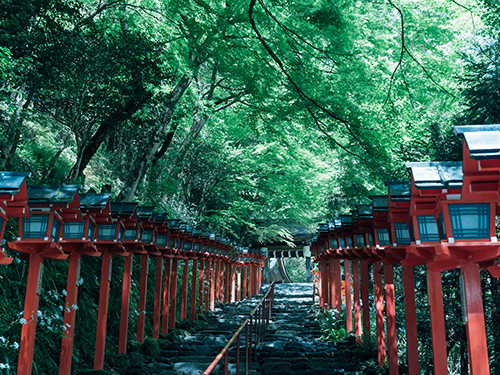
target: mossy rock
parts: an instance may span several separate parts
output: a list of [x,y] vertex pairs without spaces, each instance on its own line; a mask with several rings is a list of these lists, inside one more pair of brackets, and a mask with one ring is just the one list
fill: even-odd
[[194,322],[188,319],[186,319],[179,324],[179,328],[183,330],[190,331],[194,328],[195,324]]
[[177,330],[174,330],[170,332],[165,336],[166,340],[167,340],[172,343],[178,343],[182,341],[179,335],[176,331]]
[[117,368],[126,368],[130,367],[130,360],[129,355],[125,354],[121,354],[117,355],[114,355],[107,358],[111,366]]
[[158,341],[150,337],[147,337],[144,341],[144,342],[141,348],[141,354],[142,354],[149,357],[153,357],[159,355],[159,345]]
[[79,370],[78,374],[81,375],[112,375],[111,372],[104,370],[95,370],[85,369],[83,370]]
[[136,341],[132,340],[128,342],[128,352],[131,352],[140,351],[141,349],[142,344]]

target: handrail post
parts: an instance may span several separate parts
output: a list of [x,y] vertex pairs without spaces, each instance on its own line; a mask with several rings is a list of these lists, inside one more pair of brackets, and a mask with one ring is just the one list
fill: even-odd
[[237,341],[236,358],[236,375],[239,375],[240,356],[240,332],[237,337]]

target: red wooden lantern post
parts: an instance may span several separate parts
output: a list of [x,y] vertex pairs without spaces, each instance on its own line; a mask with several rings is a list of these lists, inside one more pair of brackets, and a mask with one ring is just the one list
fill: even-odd
[[[161,257],[157,257],[155,287],[155,301],[154,308],[153,331],[153,338],[159,339],[160,325],[162,333],[166,334],[168,330],[168,300],[169,292],[168,288],[170,272],[170,259],[171,255],[168,246],[168,235],[169,221],[166,213],[155,213],[155,228],[157,233],[156,244],[158,250],[162,255]],[[165,265],[163,292],[163,305],[162,302],[162,263],[165,258],[164,266]]]
[[63,227],[63,234],[58,243],[64,251],[69,253],[69,262],[65,304],[64,309],[64,333],[61,344],[61,354],[59,370],[59,374],[63,375],[71,373],[72,356],[73,350],[75,320],[76,316],[77,300],[80,271],[80,259],[81,255],[95,256],[97,257],[102,254],[92,245],[96,235],[95,230],[96,227],[95,214],[110,213],[109,200],[111,194],[85,194],[79,196],[80,208],[82,221],[66,222]]
[[[204,254],[202,252],[202,233],[201,229],[194,228],[192,232],[192,241],[191,252],[186,254],[188,258],[192,259],[192,277],[191,300],[191,305],[190,318],[193,322],[196,320],[197,300],[197,288],[198,266],[198,260],[199,258],[203,259]],[[202,282],[203,276],[203,271],[201,267],[200,273],[200,279]],[[201,259],[200,266],[202,267],[203,262]]]
[[[9,217],[30,217],[30,212],[27,201],[28,201],[28,197],[26,179],[31,176],[31,172],[0,172],[0,241],[2,241],[7,221]],[[0,265],[7,265],[12,263],[12,258],[8,257],[2,249],[0,249]]]
[[186,226],[181,225],[180,232],[182,254],[183,264],[182,292],[181,307],[181,322],[187,318],[187,309],[188,287],[188,278],[189,258],[187,255],[191,252],[192,244],[192,233],[193,227],[185,225]]
[[176,239],[172,235],[178,228],[179,224],[179,220],[168,220],[167,223],[168,230],[167,233],[166,246],[163,250],[165,261],[164,286],[163,300],[162,323],[162,333],[167,335],[169,327],[169,310],[171,295],[170,287],[171,281],[171,273],[172,259],[174,258],[175,250],[175,245]]
[[179,236],[180,229],[181,223],[178,221],[174,221],[169,224],[169,247],[173,255],[172,261],[171,261],[170,304],[169,329],[175,329],[176,321],[176,313],[177,291],[177,280],[178,264],[178,260],[181,256],[180,251],[182,245]]
[[106,339],[106,332],[107,324],[109,295],[111,278],[112,258],[113,254],[127,257],[132,255],[123,248],[122,242],[124,238],[125,226],[122,221],[116,218],[112,219],[110,215],[104,213],[96,215],[97,229],[97,236],[93,243],[102,254],[102,265],[100,287],[98,317],[96,336],[96,345],[94,361],[94,369],[98,370],[103,368],[104,362]]
[[[122,291],[121,312],[118,354],[122,354],[126,353],[128,334],[128,324],[130,300],[130,293],[132,269],[132,263],[133,259],[132,254],[139,245],[140,234],[139,225],[137,221],[137,203],[129,203],[115,202],[110,205],[112,220],[123,222],[125,229],[122,243],[127,255],[124,258],[124,268],[122,284]],[[99,216],[104,216],[101,212]]]
[[210,271],[209,266],[210,262],[209,257],[209,249],[210,233],[204,230],[201,234],[201,239],[200,266],[198,301],[199,307],[199,314],[202,314],[203,310],[208,310],[207,287],[206,287],[209,280],[209,275]]
[[66,221],[81,221],[77,191],[82,186],[67,185],[65,186],[40,186],[28,188],[28,200],[32,216],[19,218],[19,236],[16,241],[8,242],[8,247],[15,251],[26,253],[30,255],[29,267],[21,335],[21,341],[19,350],[18,375],[30,375],[32,368],[39,297],[43,275],[43,258],[49,258],[63,260],[67,259],[68,255],[64,253],[59,244],[63,226]]

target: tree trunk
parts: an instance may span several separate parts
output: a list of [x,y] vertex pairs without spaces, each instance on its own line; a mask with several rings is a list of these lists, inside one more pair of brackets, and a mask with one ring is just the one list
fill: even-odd
[[71,170],[66,180],[68,181],[74,181],[80,178],[84,170],[101,145],[115,128],[115,127],[128,119],[148,101],[152,97],[152,93],[148,92],[140,82],[132,94],[130,100],[125,103],[124,107],[111,113],[107,118],[102,121],[98,129],[86,146],[82,150],[77,153],[77,160]]
[[175,107],[186,90],[189,86],[191,79],[192,78],[184,75],[173,90],[169,100],[164,105],[163,112],[159,117],[158,121],[162,121],[157,132],[156,140],[150,143],[150,147],[146,150],[138,155],[136,159],[121,191],[117,198],[117,201],[132,201],[135,195],[136,190],[144,176],[147,169],[151,164],[155,156],[161,148],[163,143],[161,140],[172,119],[173,112]]

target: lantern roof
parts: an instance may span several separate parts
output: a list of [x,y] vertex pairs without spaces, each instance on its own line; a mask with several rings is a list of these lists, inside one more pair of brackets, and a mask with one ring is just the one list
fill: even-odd
[[348,226],[350,226],[352,223],[352,216],[350,215],[340,215],[341,221],[343,227]]
[[202,231],[202,238],[205,239],[210,239],[210,232],[206,231]]
[[139,203],[133,202],[112,202],[111,205],[111,210],[112,214],[118,215],[131,216],[135,214],[138,204]]
[[165,225],[167,222],[167,213],[165,212],[161,212],[163,213],[154,213],[154,221],[156,225]]
[[0,195],[14,195],[20,192],[21,187],[27,178],[31,177],[31,172],[0,172]]
[[32,186],[28,187],[28,199],[29,203],[67,204],[73,203],[79,189],[81,189],[81,185],[63,185],[59,186]]
[[461,189],[463,182],[462,162],[451,162],[414,162],[405,164],[407,168],[411,169],[412,174],[415,186],[418,189]]
[[500,124],[495,124],[491,125],[478,125],[456,126],[455,129],[455,134],[463,136],[467,144],[467,146],[470,152],[470,158],[475,160],[496,159],[500,159]]
[[388,210],[388,196],[386,195],[372,195],[368,197],[372,200],[372,204],[374,213],[375,212],[387,212]]
[[168,225],[169,229],[176,230],[178,230],[181,222],[181,220],[175,219],[171,220],[168,220]]
[[370,204],[359,204],[361,205],[357,205],[357,213],[359,218],[363,218],[365,219],[372,218],[372,205]]
[[327,233],[329,228],[329,227],[328,223],[320,223],[319,226],[319,232],[322,233]]
[[327,222],[328,226],[328,230],[330,231],[334,231],[336,228],[335,220],[331,220]]
[[200,237],[202,234],[202,229],[200,228],[193,228],[192,235],[195,237]]
[[149,220],[147,221],[153,220],[153,215],[154,207],[152,206],[141,206],[137,207],[137,215],[140,220]]
[[389,194],[391,202],[396,202],[411,201],[411,186],[410,181],[384,181],[385,186],[389,187]]
[[109,200],[112,194],[110,193],[88,193],[86,194],[80,194],[79,197],[80,208],[83,209],[101,210],[105,209],[108,205]]

